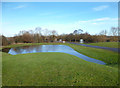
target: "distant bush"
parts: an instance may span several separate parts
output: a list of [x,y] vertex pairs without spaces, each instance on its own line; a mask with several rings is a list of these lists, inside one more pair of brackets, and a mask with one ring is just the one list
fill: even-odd
[[2,40],[1,43],[2,41],[2,46],[5,46],[9,44],[7,38],[6,37],[2,35],[1,37],[0,35],[0,39]]

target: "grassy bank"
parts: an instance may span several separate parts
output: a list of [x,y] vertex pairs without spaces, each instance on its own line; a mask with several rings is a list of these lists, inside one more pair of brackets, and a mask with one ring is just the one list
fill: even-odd
[[72,55],[67,54],[63,53],[36,53],[16,55],[10,55],[6,53],[3,53],[3,73],[2,78],[3,76],[3,81],[2,85],[5,86],[78,86],[76,85],[83,86],[113,86],[118,84],[118,79],[117,81],[118,75],[117,68],[109,67],[111,66],[101,65],[85,61],[79,58]]
[[3,67],[2,71],[3,70],[2,74],[3,81],[2,85],[5,86],[79,86],[113,86],[118,84],[118,68],[117,70],[118,61],[117,63],[118,58],[118,54],[114,52],[106,50],[93,48],[87,47],[72,44],[64,43],[66,44],[60,43],[42,43],[32,44],[28,43],[30,44],[19,44],[7,46],[8,47],[14,47],[30,45],[46,45],[50,44],[55,45],[59,44],[62,45],[67,45],[71,47],[75,50],[90,57],[103,61],[108,64],[106,65],[101,65],[90,62],[85,61],[75,56],[63,53],[36,53],[26,54],[12,55],[5,53],[1,54],[3,55],[2,61]]
[[108,65],[115,67],[118,67],[118,53],[107,50],[94,48],[82,46],[73,44],[65,43],[27,43],[23,44],[16,44],[3,47],[6,48],[17,47],[22,46],[37,45],[65,45],[69,46],[80,53],[93,58],[103,61]]
[[56,45],[60,44],[64,44],[62,43],[24,43],[22,44],[14,44],[2,47],[3,48],[10,48],[23,46],[38,45],[54,45],[58,44]]
[[0,51],[0,87],[2,84],[2,53]]
[[[97,46],[107,47],[114,48],[118,48],[118,42],[100,42],[98,43],[90,43],[86,45],[90,45]],[[120,47],[119,46],[119,48],[120,48]]]
[[82,46],[73,44],[65,44],[71,47],[75,50],[78,51],[78,52],[90,57],[103,61],[108,65],[116,67],[118,66],[118,53],[107,50],[94,48]]

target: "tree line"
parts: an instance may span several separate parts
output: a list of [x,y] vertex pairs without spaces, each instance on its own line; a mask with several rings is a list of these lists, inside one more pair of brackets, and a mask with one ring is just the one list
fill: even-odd
[[99,34],[94,35],[90,35],[88,32],[84,32],[82,29],[74,30],[73,33],[65,34],[58,35],[57,31],[55,30],[41,29],[43,28],[38,27],[36,28],[34,29],[36,30],[32,30],[26,31],[25,30],[21,31],[13,37],[6,37],[3,35],[0,36],[1,41],[2,39],[2,44],[0,45],[4,45],[3,46],[15,43],[36,43],[51,42],[59,42],[57,41],[61,40],[69,42],[79,42],[81,38],[82,39],[83,39],[85,43],[89,43],[104,42],[116,42],[120,41],[120,39],[117,37],[119,37],[118,35],[120,34],[119,30],[120,28],[118,27],[111,27],[111,28],[109,32],[109,36],[107,36],[108,32],[106,30],[102,30]]

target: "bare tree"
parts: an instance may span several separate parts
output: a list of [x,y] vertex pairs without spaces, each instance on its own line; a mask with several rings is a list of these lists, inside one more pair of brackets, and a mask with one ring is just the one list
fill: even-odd
[[56,38],[57,34],[56,30],[52,30],[51,32],[52,36],[51,34],[52,38],[53,43],[55,41],[57,41],[57,36]]
[[107,35],[107,30],[103,30],[98,34],[101,35]]
[[52,32],[52,35],[57,36],[57,31],[55,30],[50,31]]
[[120,36],[120,27],[118,27],[118,36]]
[[116,27],[112,27],[110,31],[110,35],[113,36],[118,36],[118,32],[119,26],[118,28]]
[[84,31],[82,29],[78,29],[77,34],[80,34]]
[[112,27],[110,31],[111,38],[109,39],[112,41],[118,41],[119,29],[119,27]]
[[107,34],[107,30],[102,30],[99,34],[99,36],[97,36],[98,41],[101,42],[106,42],[107,38],[106,36]]
[[50,33],[51,32],[47,29],[43,29],[43,32],[44,36],[48,36]]
[[41,31],[43,30],[39,27],[36,27],[35,29],[36,33],[37,33],[41,36],[42,35]]

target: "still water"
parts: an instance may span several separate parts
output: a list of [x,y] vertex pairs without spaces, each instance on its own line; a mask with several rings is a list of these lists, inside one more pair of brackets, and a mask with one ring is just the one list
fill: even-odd
[[[78,57],[87,61],[95,63],[102,64],[104,65],[105,63],[102,61],[91,58],[79,53],[70,47],[65,45],[38,45],[34,46],[25,46],[21,47],[11,48],[8,50],[7,49],[7,53],[14,55],[19,54],[31,53],[42,52],[60,52],[70,54]],[[3,51],[4,53],[4,50]]]

